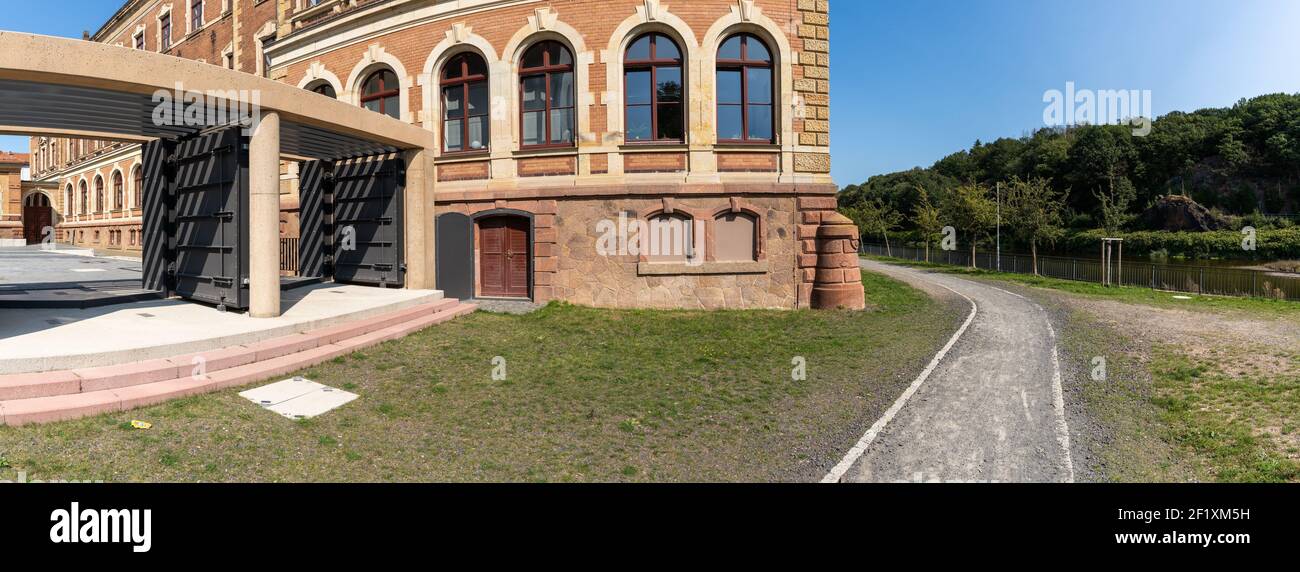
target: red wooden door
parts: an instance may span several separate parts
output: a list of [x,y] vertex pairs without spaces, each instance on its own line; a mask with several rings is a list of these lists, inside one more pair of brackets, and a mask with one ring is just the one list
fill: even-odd
[[44,237],[44,229],[53,225],[52,207],[44,206],[26,206],[23,210],[23,220],[24,238],[28,245],[39,244]]
[[529,294],[530,241],[528,220],[522,217],[507,216],[483,219],[479,224],[480,236],[480,295],[487,297],[527,298]]

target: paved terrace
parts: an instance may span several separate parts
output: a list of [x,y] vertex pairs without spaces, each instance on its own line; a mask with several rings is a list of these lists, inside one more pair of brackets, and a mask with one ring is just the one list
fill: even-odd
[[209,306],[178,300],[154,300],[83,310],[40,309],[0,309],[0,374],[37,372],[123,364],[213,350],[219,348],[257,342],[350,322],[442,299],[442,292],[423,290],[403,290],[332,284],[322,284],[286,291],[282,297],[282,316],[257,320],[244,314],[218,312]]

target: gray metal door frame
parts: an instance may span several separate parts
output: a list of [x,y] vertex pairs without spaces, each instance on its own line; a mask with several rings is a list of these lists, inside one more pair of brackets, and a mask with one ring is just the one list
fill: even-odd
[[248,141],[238,126],[197,133],[175,140],[158,140],[143,145],[144,180],[143,215],[143,288],[161,290],[166,294],[216,305],[220,309],[246,310],[249,306]]
[[405,283],[403,201],[405,178],[405,164],[399,157],[385,155],[356,158],[334,162],[308,161],[300,164],[300,234],[300,274],[309,277],[331,278],[336,282],[385,287],[402,287]]

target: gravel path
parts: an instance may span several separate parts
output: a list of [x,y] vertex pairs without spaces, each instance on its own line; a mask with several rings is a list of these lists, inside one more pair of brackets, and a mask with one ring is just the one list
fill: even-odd
[[930,292],[958,293],[976,306],[974,318],[947,351],[876,425],[841,464],[842,475],[830,474],[827,479],[855,482],[1071,482],[1074,478],[1063,404],[1056,335],[1047,312],[1032,300],[994,286],[950,275],[862,260],[862,267],[906,282]]

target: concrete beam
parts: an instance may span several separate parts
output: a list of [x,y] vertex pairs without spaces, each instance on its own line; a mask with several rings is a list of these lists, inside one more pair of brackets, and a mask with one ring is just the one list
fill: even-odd
[[[337,133],[402,149],[434,148],[434,136],[431,131],[340,101],[303,90],[291,85],[214,65],[172,56],[101,43],[14,32],[0,31],[0,79],[25,81],[55,86],[85,87],[127,93],[151,95],[159,90],[174,91],[179,83],[185,91],[204,93],[235,90],[257,91],[262,111],[278,113],[282,121],[330,130]],[[101,139],[137,135],[127,133],[113,134],[64,132],[63,136]]]

